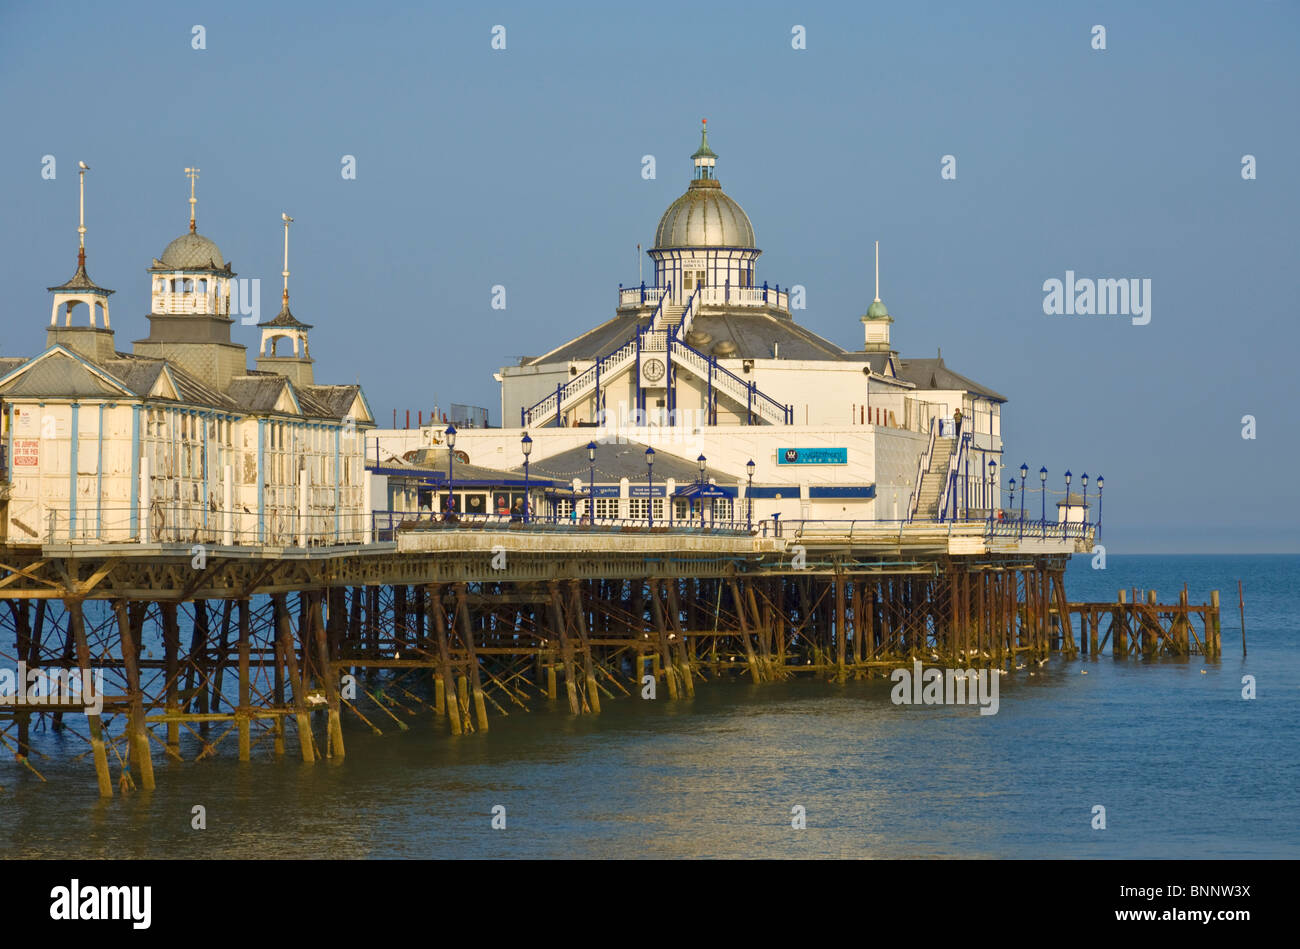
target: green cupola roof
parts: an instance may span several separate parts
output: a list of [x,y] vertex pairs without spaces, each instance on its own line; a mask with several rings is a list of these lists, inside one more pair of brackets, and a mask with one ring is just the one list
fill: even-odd
[[711,149],[707,140],[707,120],[704,119],[701,134],[701,144],[699,148],[691,157],[692,159],[707,158],[717,158],[716,154]]
[[866,314],[865,319],[885,319],[890,318],[885,304],[877,298],[869,307]]

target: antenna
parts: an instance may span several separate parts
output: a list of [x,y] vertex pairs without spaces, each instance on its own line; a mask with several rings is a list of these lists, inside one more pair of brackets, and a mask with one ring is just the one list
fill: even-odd
[[78,264],[79,268],[84,268],[85,260],[85,245],[84,241],[86,230],[84,222],[84,181],[85,173],[90,167],[83,161],[79,161],[80,197],[79,220],[78,232],[79,236],[79,243]]
[[879,291],[879,241],[875,240],[875,302],[880,302]]
[[200,169],[196,167],[187,167],[184,172],[190,179],[191,191],[189,200],[190,208],[190,232],[195,234],[196,230],[195,208],[197,201],[195,194],[195,184],[199,174]]
[[283,304],[287,309],[289,299],[288,284],[288,280],[290,273],[288,266],[288,255],[289,227],[294,219],[282,211],[282,219],[284,223],[284,261],[282,275],[284,281],[282,298]]

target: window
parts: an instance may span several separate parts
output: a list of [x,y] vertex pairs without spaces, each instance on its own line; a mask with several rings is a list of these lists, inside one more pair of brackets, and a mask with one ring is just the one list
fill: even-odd
[[613,519],[618,517],[618,510],[619,498],[597,498],[595,505],[596,515],[598,519]]
[[684,521],[688,519],[690,515],[690,506],[688,500],[684,499],[676,499],[674,502],[674,519],[680,521]]
[[715,521],[728,521],[732,519],[733,515],[733,499],[729,498],[715,498],[713,501],[713,516]]
[[[647,519],[650,499],[642,498],[631,498],[629,502],[629,517],[633,519]],[[654,498],[653,517],[657,520],[662,520],[664,515],[664,498]]]
[[564,498],[555,500],[556,512],[561,519],[568,519],[573,509],[573,503],[571,499]]

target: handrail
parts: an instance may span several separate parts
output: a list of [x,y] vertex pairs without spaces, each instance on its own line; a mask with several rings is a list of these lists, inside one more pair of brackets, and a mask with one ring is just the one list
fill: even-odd
[[936,418],[932,415],[929,422],[929,436],[926,448],[919,458],[911,497],[909,499],[907,519],[910,523],[914,518],[919,505],[921,481],[924,474],[928,472],[937,436]]
[[[531,407],[521,410],[521,427],[528,427],[560,413],[564,402],[584,391],[598,376],[618,369],[636,353],[637,339],[633,339],[619,346],[596,361],[593,365],[558,388],[556,393],[549,393]],[[661,297],[652,317],[652,325],[655,320],[662,320],[662,313],[671,291],[671,281]],[[638,328],[638,338],[643,331]]]
[[[957,438],[957,443],[950,456],[948,472],[943,500],[940,506],[938,519],[942,521],[947,519],[950,510],[955,519],[957,507],[956,487],[970,435],[966,433]],[[951,499],[951,509],[948,507]]]
[[[789,413],[786,407],[759,390],[751,384],[690,345],[677,339],[672,339],[673,353],[682,352],[683,359],[697,373],[704,374],[710,372],[715,373],[715,385],[719,378],[731,384],[721,386],[732,398],[746,404],[747,408],[753,405],[760,415],[766,417],[767,414],[778,416],[781,423],[789,424]],[[775,423],[778,419],[768,419]]]

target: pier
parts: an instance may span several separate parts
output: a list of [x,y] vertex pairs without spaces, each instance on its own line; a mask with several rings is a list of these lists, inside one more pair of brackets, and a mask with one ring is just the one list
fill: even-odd
[[1023,538],[980,521],[889,525],[854,522],[790,522],[769,537],[743,526],[581,525],[411,518],[374,534],[393,539],[338,546],[205,548],[200,559],[190,543],[55,544],[0,550],[0,659],[55,682],[104,670],[103,711],[81,718],[80,700],[0,706],[0,742],[32,772],[41,773],[31,730],[58,727],[86,741],[100,795],[155,786],[155,760],[199,760],[215,754],[299,755],[306,762],[345,755],[344,717],[382,734],[432,715],[446,740],[489,730],[496,719],[556,702],[574,715],[599,715],[605,702],[684,701],[713,681],[734,676],[759,684],[805,675],[839,682],[885,675],[903,663],[1011,669],[1032,660],[1102,655],[1108,644],[1114,658],[1220,654],[1218,603],[1165,605],[1121,592],[1113,604],[1070,602],[1063,575],[1069,554],[1091,549],[1091,525],[1047,525]]

